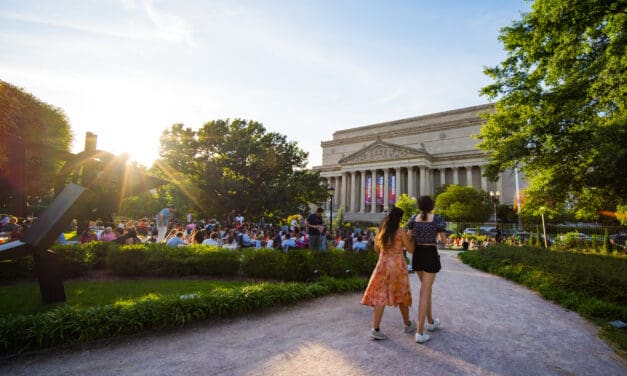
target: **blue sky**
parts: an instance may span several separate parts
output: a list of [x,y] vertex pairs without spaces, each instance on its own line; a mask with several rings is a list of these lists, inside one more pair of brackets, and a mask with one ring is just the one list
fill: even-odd
[[531,7],[524,0],[458,1],[156,1],[148,0],[56,1],[0,0],[0,78],[28,91],[44,101],[65,110],[75,136],[74,151],[82,150],[86,130],[98,134],[98,148],[116,153],[129,152],[133,159],[148,165],[158,156],[159,134],[176,122],[197,129],[210,119],[243,118],[259,121],[270,131],[279,132],[308,152],[310,167],[322,164],[320,141],[331,140],[333,131],[486,103],[477,91],[490,81],[482,72],[484,67],[496,65],[506,56],[497,37],[500,28],[511,24]]

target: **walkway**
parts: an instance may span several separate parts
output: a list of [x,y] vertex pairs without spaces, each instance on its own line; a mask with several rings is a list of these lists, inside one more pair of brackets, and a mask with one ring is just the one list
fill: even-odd
[[[444,251],[442,255],[443,269],[435,282],[433,310],[442,321],[441,330],[433,333],[431,341],[424,345],[415,344],[413,336],[403,333],[398,309],[386,309],[381,328],[390,338],[385,341],[373,341],[368,336],[372,314],[370,308],[359,305],[360,293],[327,297],[257,315],[214,323],[203,323],[187,329],[102,342],[68,350],[53,350],[0,363],[0,374],[9,375],[314,375],[602,375],[627,375],[625,365],[597,335],[596,328],[577,315],[544,300],[531,291],[503,279],[474,270],[456,259],[456,252]],[[411,275],[415,302],[419,286],[415,275]],[[416,316],[415,307],[410,314]]]

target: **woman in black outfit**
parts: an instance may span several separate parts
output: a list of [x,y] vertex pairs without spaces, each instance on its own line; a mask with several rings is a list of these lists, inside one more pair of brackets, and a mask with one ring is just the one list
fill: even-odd
[[436,330],[440,324],[440,320],[432,317],[431,303],[432,289],[436,274],[441,268],[440,260],[436,244],[438,237],[444,242],[446,224],[440,216],[431,213],[434,207],[433,200],[428,196],[421,196],[418,201],[420,213],[412,217],[407,225],[408,235],[413,238],[415,245],[415,250],[413,254],[412,263],[413,270],[416,271],[421,282],[418,316],[418,326],[415,338],[416,342],[421,343],[427,342],[431,337],[424,332],[424,328],[430,331]]

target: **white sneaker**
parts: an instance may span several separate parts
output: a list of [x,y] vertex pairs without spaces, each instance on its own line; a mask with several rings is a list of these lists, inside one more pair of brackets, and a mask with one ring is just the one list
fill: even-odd
[[439,328],[440,324],[440,320],[436,318],[433,323],[433,324],[428,323],[428,320],[425,324],[425,328],[430,331],[434,331]]
[[422,334],[416,333],[415,336],[415,341],[418,343],[424,343],[430,340],[430,336],[427,334]]
[[370,337],[376,340],[384,340],[388,338],[380,331],[376,331],[373,327],[370,332]]
[[405,327],[404,329],[405,333],[411,333],[415,331],[416,329],[416,324],[415,320],[409,320],[410,324],[406,326]]

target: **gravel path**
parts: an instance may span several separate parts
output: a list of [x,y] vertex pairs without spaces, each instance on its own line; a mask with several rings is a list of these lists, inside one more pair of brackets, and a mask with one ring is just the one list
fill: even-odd
[[[59,350],[52,350],[2,361],[0,365],[1,375],[302,375],[627,375],[626,366],[597,335],[597,329],[576,314],[544,300],[532,291],[503,279],[474,270],[456,259],[457,252],[443,251],[442,256],[443,268],[434,285],[433,311],[442,321],[442,328],[432,334],[432,340],[423,345],[414,343],[413,336],[403,333],[400,315],[397,309],[387,308],[380,328],[390,339],[383,341],[373,341],[368,337],[373,310],[359,304],[361,293],[326,297],[293,306],[231,320],[203,323],[181,330],[143,335]],[[410,316],[416,318],[416,305],[419,288],[417,276],[410,275],[415,303]]]

